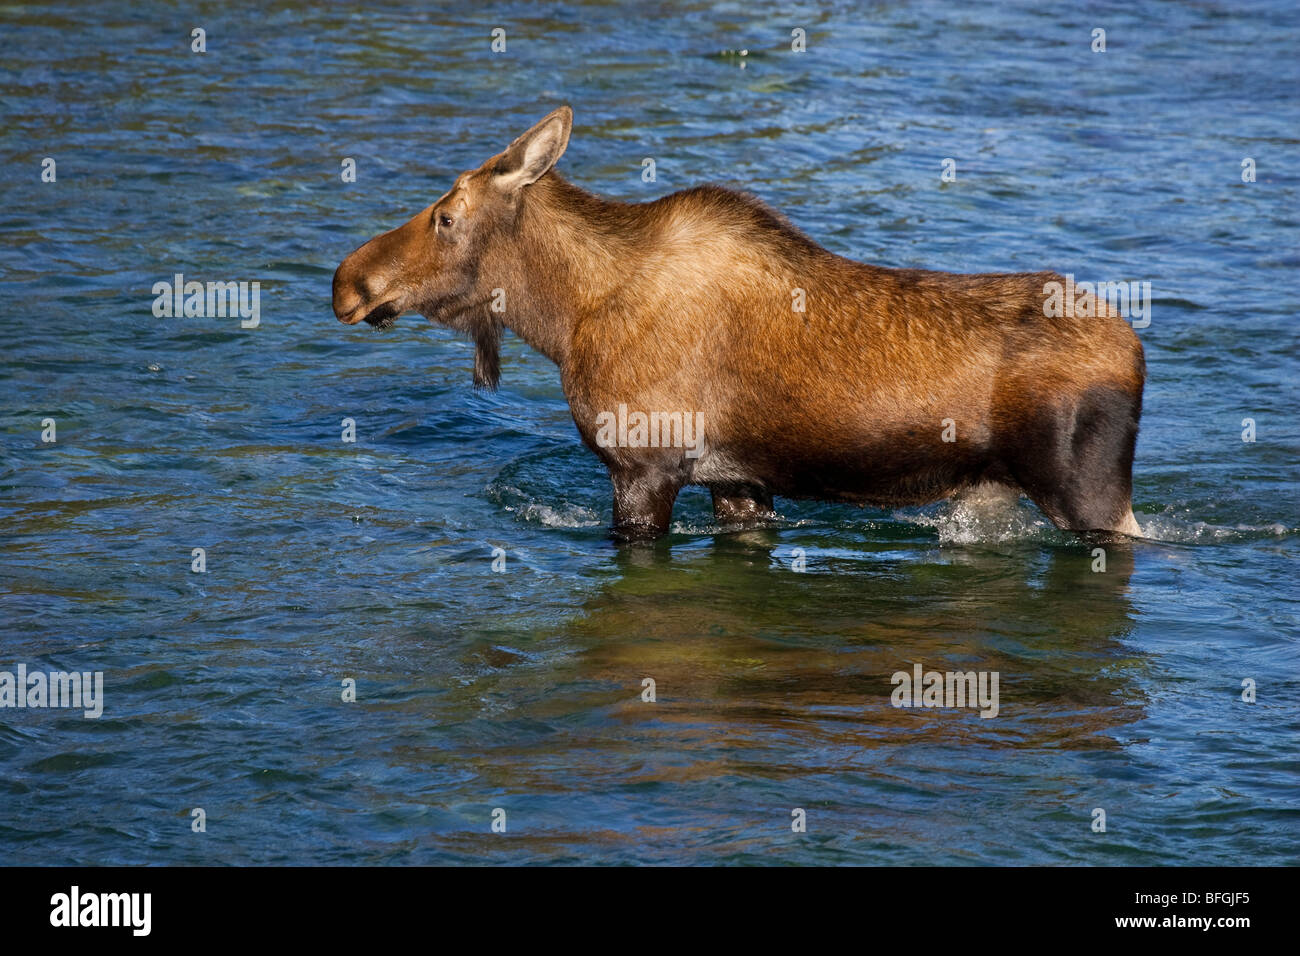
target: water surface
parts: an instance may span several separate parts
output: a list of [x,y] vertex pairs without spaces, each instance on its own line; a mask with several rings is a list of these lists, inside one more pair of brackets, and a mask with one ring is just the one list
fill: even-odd
[[[769,16],[747,4],[495,6],[289,4],[203,8],[148,2],[9,6],[0,11],[3,190],[0,298],[9,335],[0,375],[0,666],[104,671],[107,701],[99,721],[62,711],[0,710],[0,852],[15,863],[305,863],[584,862],[1228,864],[1298,861],[1297,408],[1296,402],[1300,36],[1292,3],[1099,4],[1085,14],[1029,4],[832,4]],[[1149,541],[1108,551],[1107,569],[1025,502],[1000,511],[942,505],[896,512],[781,501],[777,526],[740,534],[715,527],[704,491],[681,496],[671,537],[650,549],[612,546],[608,478],[579,440],[551,364],[512,337],[497,394],[471,390],[472,346],[413,317],[387,333],[339,326],[330,313],[330,275],[352,247],[407,218],[561,101],[574,106],[575,132],[560,172],[603,195],[641,201],[708,180],[751,188],[831,250],[876,264],[966,271],[1057,270],[1090,280],[1151,281],[1155,303],[1143,338],[1150,372],[1135,474],[1135,508]],[[890,707],[890,675],[919,661],[928,669],[999,672],[1000,714]],[[262,320],[154,318],[152,285],[178,272],[200,280],[260,280]],[[808,52],[790,53],[791,28],[806,29]],[[808,833],[791,833],[791,809],[807,810]],[[194,26],[206,29],[207,54],[189,51]],[[490,52],[492,28],[507,30],[507,53]],[[207,549],[207,573],[190,572],[194,547]],[[496,807],[507,810],[508,833],[489,832]],[[357,160],[357,183],[340,182],[344,157]],[[57,160],[57,182],[39,181],[45,156]],[[57,443],[41,442],[43,418],[57,420]],[[1091,52],[1093,28],[1107,29],[1107,52]],[[957,182],[939,181],[944,158],[957,160]],[[193,808],[207,811],[207,833],[191,832]],[[342,419],[356,420],[357,442],[340,441]],[[656,159],[657,182],[641,181],[643,158]]]

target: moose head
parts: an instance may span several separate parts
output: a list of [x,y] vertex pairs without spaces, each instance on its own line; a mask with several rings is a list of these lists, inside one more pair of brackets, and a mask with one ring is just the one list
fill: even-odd
[[494,300],[516,283],[521,267],[516,239],[526,191],[552,169],[566,148],[572,128],[572,110],[562,105],[478,168],[459,174],[450,190],[403,225],[369,240],[350,254],[336,270],[333,281],[333,311],[340,322],[351,325],[364,321],[377,328],[389,328],[402,313],[417,312],[433,322],[467,334],[476,344],[474,384],[494,388],[499,380],[501,313],[493,308]]

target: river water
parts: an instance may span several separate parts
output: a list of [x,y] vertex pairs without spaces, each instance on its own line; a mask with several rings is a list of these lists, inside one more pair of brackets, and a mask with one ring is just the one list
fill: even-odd
[[[0,852],[8,863],[442,863],[447,862],[1280,864],[1300,861],[1297,424],[1297,268],[1300,264],[1300,31],[1292,2],[1256,4],[1127,2],[1051,12],[1036,4],[831,4],[775,16],[741,3],[678,6],[393,4],[378,12],[336,4],[49,4],[0,10],[3,189],[0,295],[8,335],[0,376],[0,669],[102,671],[104,713],[0,708]],[[1055,269],[1085,280],[1150,281],[1149,380],[1135,470],[1135,509],[1148,541],[1108,550],[1106,567],[1027,503],[882,511],[778,500],[782,521],[767,530],[723,533],[699,488],[679,499],[672,536],[649,549],[612,545],[608,478],[577,437],[552,364],[509,337],[499,393],[471,389],[472,346],[411,316],[387,332],[341,326],[330,313],[330,276],[351,248],[408,217],[562,101],[576,113],[562,174],[609,197],[641,201],[708,180],[750,188],[831,250],[875,264],[976,272]],[[153,315],[155,282],[186,279],[260,282],[260,323]],[[891,674],[923,669],[999,674],[999,711],[891,707]],[[191,52],[193,27],[205,29],[206,53]],[[791,52],[792,29],[806,31],[807,52]]]

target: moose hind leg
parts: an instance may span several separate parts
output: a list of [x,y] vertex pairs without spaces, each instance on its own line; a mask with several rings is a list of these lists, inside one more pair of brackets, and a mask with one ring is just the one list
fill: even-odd
[[1131,509],[1132,470],[1141,398],[1120,387],[1093,386],[1068,405],[1042,408],[1037,421],[1018,436],[1013,475],[1024,490],[1057,526],[1083,534],[1094,533],[1142,536]]
[[775,517],[772,495],[765,490],[754,486],[741,487],[711,488],[715,520],[721,524],[749,523],[765,521]]

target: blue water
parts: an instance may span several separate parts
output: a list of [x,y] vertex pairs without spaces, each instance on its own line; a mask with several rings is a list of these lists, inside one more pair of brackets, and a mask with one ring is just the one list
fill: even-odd
[[[0,667],[104,672],[105,714],[0,708],[0,855],[8,863],[309,863],[572,862],[1278,864],[1300,860],[1297,423],[1297,268],[1300,264],[1300,15],[1290,0],[1266,3],[1120,3],[1051,11],[1036,3],[824,5],[772,16],[745,4],[622,7],[612,4],[362,7],[57,3],[0,9],[1,300],[7,337],[0,382]],[[1135,509],[1148,541],[1109,549],[1106,571],[1025,501],[998,509],[945,504],[896,512],[782,501],[776,527],[738,534],[713,527],[707,494],[695,488],[679,499],[672,536],[653,548],[615,548],[607,476],[576,435],[553,365],[510,337],[497,394],[471,389],[472,346],[411,316],[388,332],[339,325],[330,312],[330,276],[351,248],[408,217],[562,101],[576,113],[562,175],[604,195],[638,201],[709,180],[750,188],[831,250],[876,264],[964,271],[1059,270],[1087,280],[1151,281],[1147,395],[1135,471]],[[1000,713],[891,707],[891,673],[924,667],[1000,673]],[[154,317],[152,285],[180,272],[190,279],[261,282],[261,320]],[[791,28],[806,29],[808,52],[790,53]],[[357,160],[357,183],[340,182],[343,157]],[[190,52],[194,26],[206,29],[207,53]],[[807,810],[807,833],[791,833],[792,809]],[[506,29],[506,53],[490,52],[492,28]],[[191,572],[191,549],[206,548],[206,573]],[[57,181],[41,182],[42,158],[56,159]],[[506,811],[507,833],[491,833],[493,808]],[[657,182],[641,181],[643,158],[656,158]],[[340,441],[342,419],[356,420],[356,443]],[[1107,30],[1107,51],[1091,52],[1093,28]],[[957,181],[940,182],[943,159],[956,159]]]

